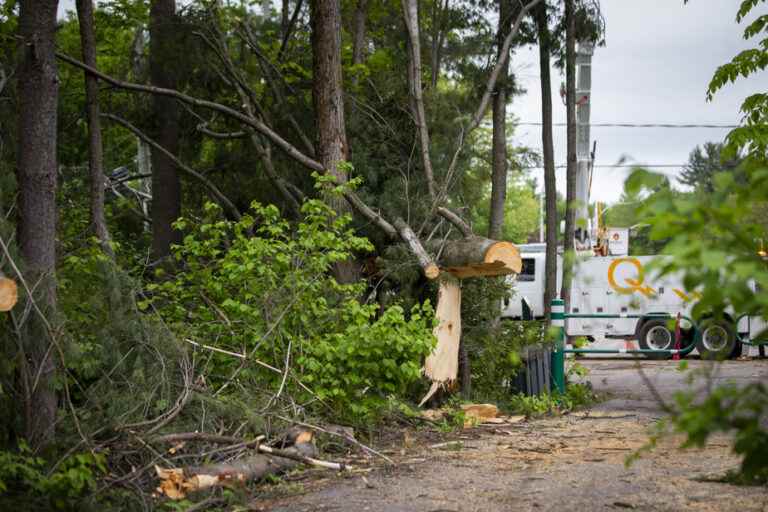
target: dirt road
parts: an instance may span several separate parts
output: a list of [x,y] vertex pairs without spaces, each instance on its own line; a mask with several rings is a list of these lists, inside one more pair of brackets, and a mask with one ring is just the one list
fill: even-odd
[[[679,439],[667,439],[652,452],[628,468],[624,464],[625,458],[647,440],[647,428],[662,415],[658,403],[651,397],[632,361],[602,360],[581,363],[591,369],[588,379],[598,391],[611,393],[609,398],[590,410],[559,417],[519,423],[509,426],[476,429],[463,434],[459,444],[440,449],[418,444],[401,449],[396,469],[377,468],[368,473],[305,484],[298,494],[274,501],[256,499],[253,506],[258,509],[291,512],[322,510],[334,511],[431,512],[468,511],[577,511],[608,510],[699,511],[768,511],[768,489],[761,487],[740,487],[712,481],[739,463],[731,454],[727,437],[716,438],[703,450],[678,451]],[[644,362],[642,366],[665,400],[685,386],[684,377],[673,362]],[[768,379],[768,360],[725,362],[715,377],[719,382],[730,379],[742,382]],[[691,361],[692,368],[704,365],[701,361]]]

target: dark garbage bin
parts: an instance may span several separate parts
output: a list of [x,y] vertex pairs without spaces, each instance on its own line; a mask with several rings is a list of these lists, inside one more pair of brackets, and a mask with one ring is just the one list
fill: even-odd
[[522,393],[528,396],[537,396],[545,393],[549,393],[550,389],[551,375],[551,347],[536,345],[524,348],[521,352],[522,366],[516,375],[512,377],[510,387],[512,393]]

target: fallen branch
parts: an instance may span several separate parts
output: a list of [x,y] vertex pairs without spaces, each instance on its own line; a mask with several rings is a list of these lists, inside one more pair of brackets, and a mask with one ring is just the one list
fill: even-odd
[[352,467],[343,463],[331,462],[321,460],[300,454],[290,450],[278,449],[262,445],[257,446],[258,451],[304,463],[308,465],[341,471],[349,471],[353,469]]
[[172,499],[178,500],[184,498],[190,493],[215,487],[241,485],[247,482],[261,479],[269,475],[282,473],[298,465],[298,457],[312,458],[316,453],[316,448],[312,442],[307,442],[281,451],[285,454],[291,453],[291,458],[258,454],[229,463],[166,469],[154,466],[160,483],[156,490],[157,495],[165,495]]
[[274,415],[274,417],[287,422],[295,423],[298,425],[343,439],[359,447],[369,453],[379,456],[390,464],[395,465],[394,461],[390,458],[382,453],[358,441],[353,437],[345,433],[341,433],[315,425],[290,419],[280,415]]
[[187,432],[183,433],[169,434],[152,438],[151,441],[156,442],[165,442],[170,443],[190,441],[201,441],[222,444],[235,444],[244,442],[244,440],[238,437],[218,435],[199,432]]

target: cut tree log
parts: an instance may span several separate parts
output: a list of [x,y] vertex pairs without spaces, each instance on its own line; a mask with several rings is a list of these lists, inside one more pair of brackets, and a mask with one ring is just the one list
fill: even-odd
[[288,458],[264,454],[253,455],[234,462],[195,467],[173,468],[166,469],[155,466],[160,485],[156,489],[156,493],[177,500],[185,498],[188,494],[213,487],[242,485],[246,482],[258,480],[268,475],[282,473],[294,467],[307,459],[312,460],[316,453],[316,447],[311,440],[279,451],[293,458]]
[[442,248],[438,262],[441,269],[450,273],[460,279],[479,276],[488,277],[506,275],[520,272],[522,267],[522,261],[519,250],[513,243],[504,241],[497,241],[477,236],[473,236],[458,240],[449,241]]
[[16,282],[13,280],[5,277],[0,274],[0,312],[6,312],[11,310],[17,302],[18,298],[18,294]]
[[421,406],[442,386],[455,381],[458,371],[458,353],[461,334],[461,290],[459,281],[450,274],[443,274],[440,279],[437,306],[435,313],[438,323],[433,332],[437,339],[437,344],[433,352],[426,358],[424,366],[424,373],[432,382],[431,387],[418,406]]

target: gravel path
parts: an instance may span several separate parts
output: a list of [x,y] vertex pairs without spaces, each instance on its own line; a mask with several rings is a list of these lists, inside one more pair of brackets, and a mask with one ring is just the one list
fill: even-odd
[[[610,393],[609,399],[589,410],[565,416],[466,431],[458,449],[448,450],[405,442],[399,453],[396,469],[376,468],[367,473],[305,483],[297,494],[275,500],[254,500],[254,509],[288,512],[324,510],[333,511],[432,512],[536,510],[542,511],[642,510],[665,511],[768,511],[768,489],[761,487],[740,487],[712,481],[738,465],[738,460],[731,455],[727,436],[716,437],[704,450],[678,450],[680,439],[666,439],[652,452],[628,468],[624,465],[625,457],[646,442],[648,428],[662,415],[658,402],[651,397],[633,361],[617,360],[580,362],[591,369],[588,379],[597,391]],[[643,361],[642,369],[665,400],[669,400],[675,391],[685,387],[685,377],[673,362]],[[768,361],[750,360],[725,362],[713,378],[717,381],[734,380],[742,382],[768,379]],[[703,368],[707,363],[691,360],[690,368]]]

